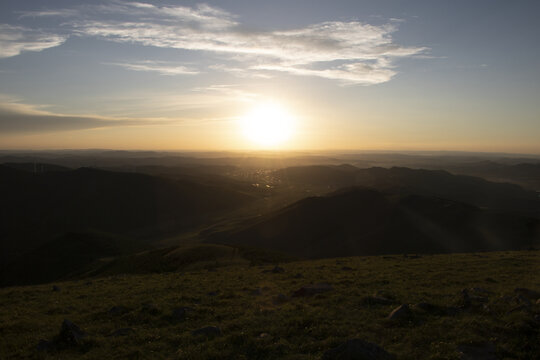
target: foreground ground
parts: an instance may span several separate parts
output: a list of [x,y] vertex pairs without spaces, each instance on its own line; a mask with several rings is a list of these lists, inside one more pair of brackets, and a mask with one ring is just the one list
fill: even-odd
[[[361,339],[377,345],[400,359],[465,359],[469,350],[502,359],[535,359],[539,353],[540,306],[533,291],[540,291],[540,251],[443,255],[360,257],[286,263],[277,268],[241,265],[195,271],[144,275],[127,275],[34,286],[0,289],[0,358],[102,359],[107,358],[162,359],[320,359],[325,352],[351,339]],[[78,325],[85,335],[72,341],[58,338],[64,318]],[[401,304],[408,304],[410,309],[389,320],[388,315]],[[216,326],[201,335],[192,332],[207,326]],[[329,283],[297,292],[301,287],[320,283]]]

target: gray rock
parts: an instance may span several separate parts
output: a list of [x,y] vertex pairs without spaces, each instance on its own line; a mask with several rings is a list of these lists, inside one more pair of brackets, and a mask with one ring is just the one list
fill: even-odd
[[108,314],[114,316],[118,316],[123,315],[129,312],[131,310],[126,307],[122,306],[113,306],[108,310]]
[[254,296],[258,296],[262,295],[262,289],[258,288],[253,290],[249,293]]
[[360,301],[362,304],[367,305],[389,305],[393,303],[393,300],[380,296],[374,295],[376,296],[369,296],[363,297]]
[[528,299],[533,301],[537,301],[540,297],[540,293],[534,290],[529,289],[525,288],[517,288],[513,291],[515,292],[519,295],[520,295],[527,298]]
[[127,336],[135,332],[132,328],[121,328],[114,331],[108,336],[113,337]]
[[58,335],[51,341],[44,340],[40,340],[37,346],[37,350],[41,351],[56,350],[60,350],[68,348],[77,347],[83,344],[84,338],[86,337],[86,333],[79,328],[79,327],[69,320],[65,319],[62,323],[60,331]]
[[143,303],[141,308],[141,312],[147,313],[151,315],[157,315],[161,312],[160,311],[156,305],[152,303]]
[[399,320],[407,318],[411,315],[411,311],[408,305],[409,304],[402,304],[391,312],[387,318],[390,320]]
[[293,297],[307,297],[326,292],[333,290],[333,288],[330,284],[326,283],[319,283],[317,284],[304,286],[297,290],[293,292]]
[[323,355],[322,360],[391,360],[396,358],[391,354],[390,354],[380,347],[374,344],[358,339],[352,339],[344,343],[333,349],[326,351]]
[[178,322],[183,321],[186,319],[188,312],[192,311],[194,309],[187,307],[179,307],[174,309],[173,310],[171,316],[172,320]]
[[289,301],[290,299],[289,297],[283,294],[278,294],[277,296],[273,298],[273,303],[276,305],[280,305]]
[[491,343],[480,343],[478,344],[465,344],[459,345],[457,349],[460,354],[459,360],[497,360],[495,344]]
[[192,335],[195,336],[200,336],[211,337],[220,336],[222,333],[220,328],[215,326],[208,326],[192,331]]

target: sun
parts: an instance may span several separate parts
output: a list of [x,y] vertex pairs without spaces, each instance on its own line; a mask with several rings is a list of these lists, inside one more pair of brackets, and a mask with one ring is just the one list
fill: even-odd
[[269,148],[274,148],[279,146],[291,138],[294,131],[294,117],[283,107],[279,104],[274,102],[268,102],[257,105],[240,118],[240,127],[243,134],[249,141],[260,147]]

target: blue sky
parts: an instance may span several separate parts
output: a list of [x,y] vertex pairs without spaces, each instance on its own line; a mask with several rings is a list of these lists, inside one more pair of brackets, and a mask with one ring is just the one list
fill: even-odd
[[238,118],[263,102],[277,103],[295,117],[295,134],[282,147],[288,149],[365,149],[494,151],[540,153],[540,66],[540,25],[536,18],[540,9],[538,1],[224,1],[183,1],[157,2],[100,1],[3,1],[0,7],[0,148],[94,148],[228,150],[257,147],[238,130]]

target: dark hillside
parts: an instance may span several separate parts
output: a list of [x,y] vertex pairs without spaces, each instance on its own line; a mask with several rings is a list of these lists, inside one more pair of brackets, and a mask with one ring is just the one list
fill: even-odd
[[506,183],[491,182],[477,177],[461,175],[454,175],[448,172],[440,170],[428,170],[394,167],[389,169],[377,167],[362,169],[356,168],[349,165],[339,166],[310,166],[286,168],[277,171],[273,174],[284,183],[299,187],[312,187],[319,190],[326,190],[337,189],[350,186],[362,186],[374,188],[380,190],[440,197],[456,201],[465,202],[480,207],[501,210],[516,211],[540,218],[540,199],[536,192],[524,189],[517,185]]
[[362,188],[354,188],[340,191],[327,196],[307,198],[270,215],[263,216],[232,231],[212,234],[208,237],[209,241],[260,247],[308,258],[335,257],[339,256],[408,253],[441,253],[514,249],[525,248],[540,240],[540,220],[509,213],[491,212],[463,203],[429,196],[395,194]]
[[22,252],[33,249],[55,236],[68,232],[77,232],[93,230],[145,239],[152,239],[164,234],[181,231],[206,222],[214,216],[222,214],[226,211],[236,209],[254,200],[253,196],[242,192],[197,183],[186,180],[175,180],[141,174],[112,172],[86,168],[68,171],[56,172],[33,173],[0,165],[0,197],[2,201],[0,212],[0,226],[2,233],[2,252],[4,261]]

